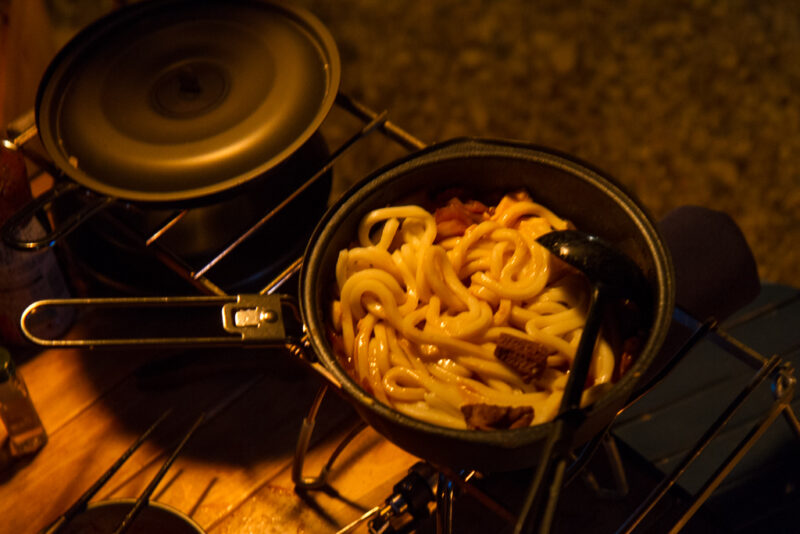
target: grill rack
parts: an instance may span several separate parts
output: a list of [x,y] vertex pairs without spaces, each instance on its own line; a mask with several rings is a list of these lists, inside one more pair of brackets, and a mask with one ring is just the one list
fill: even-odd
[[[760,384],[769,383],[774,394],[774,401],[703,485],[668,531],[672,533],[680,531],[778,418],[782,416],[795,436],[800,442],[800,421],[792,408],[796,381],[791,363],[777,355],[767,358],[738,340],[713,321],[701,323],[677,307],[672,320],[686,329],[685,341],[666,368],[639,392],[626,407],[627,410],[655,387],[700,341],[706,339],[719,346],[729,355],[747,364],[754,371],[750,381],[729,403],[680,462],[652,490],[648,496],[618,528],[616,534],[629,534],[635,531],[721,432]],[[191,208],[177,210],[158,228],[146,237],[120,222],[117,228],[138,238],[144,247],[166,266],[205,295],[222,297],[227,294],[212,280],[214,267],[263,226],[275,215],[332,168],[341,156],[375,132],[408,151],[423,149],[427,144],[388,120],[386,111],[378,113],[346,94],[338,92],[335,105],[361,122],[363,126],[332,151],[320,168],[294,193],[283,200],[251,227],[221,249],[203,266],[195,268],[160,243],[161,238],[185,216]],[[455,502],[459,494],[470,494],[502,521],[515,526],[515,534],[532,528],[527,508],[516,514],[469,482],[478,472],[455,473],[445,468],[426,465],[412,467],[412,475],[424,470],[431,493],[438,534],[453,533]],[[628,488],[624,469],[610,427],[575,454],[565,479],[569,483],[580,474],[593,486],[598,495],[626,496]],[[291,477],[298,491],[318,491],[329,488],[328,476],[338,456],[366,425],[362,422],[343,438],[319,474],[312,476],[304,475],[303,468],[317,416],[329,386],[322,386],[313,401],[299,433]],[[27,146],[36,139],[37,131],[31,113],[9,126],[5,136],[42,172],[50,173],[54,180],[53,189],[77,187],[44,157]],[[412,512],[406,495],[396,493],[339,531],[340,534],[351,531],[366,522],[370,522],[370,532],[400,532],[389,525],[389,520]],[[582,472],[600,446],[606,449],[616,486],[612,489],[599,488],[590,473]],[[302,263],[302,256],[290,264],[259,292],[263,295],[272,294],[298,272]],[[38,249],[51,246],[73,229],[67,224],[34,241],[15,245],[19,248]],[[88,193],[94,208],[85,217],[115,200],[110,198]],[[763,309],[749,319],[772,312],[783,304],[779,303]],[[28,220],[33,213],[18,213],[15,222]],[[296,346],[296,354],[303,362],[310,362]],[[414,528],[412,517],[402,528]],[[307,347],[307,339],[300,342]]]

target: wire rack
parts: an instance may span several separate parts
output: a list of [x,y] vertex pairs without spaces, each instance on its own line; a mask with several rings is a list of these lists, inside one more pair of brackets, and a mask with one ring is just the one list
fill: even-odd
[[[796,382],[791,362],[778,355],[766,357],[739,341],[725,329],[712,322],[701,323],[677,308],[673,319],[684,331],[684,342],[667,368],[650,384],[636,395],[627,408],[633,407],[701,342],[710,342],[722,348],[728,357],[743,362],[750,370],[749,378],[687,450],[680,461],[674,463],[634,511],[621,521],[615,532],[630,533],[646,528],[648,518],[687,472],[702,456],[754,393],[766,384],[772,390],[772,399],[721,462],[707,476],[687,502],[684,510],[667,525],[660,524],[658,531],[676,532],[682,529],[778,418],[783,418],[796,439],[800,440],[800,423],[792,407]],[[481,473],[469,472],[455,473],[444,468],[421,464],[412,468],[407,477],[395,487],[395,492],[340,532],[350,532],[366,524],[370,532],[413,532],[432,517],[435,532],[442,534],[453,532],[461,496],[473,498],[504,528],[519,532],[532,530],[530,520],[486,492],[473,482],[481,478]],[[282,200],[251,227],[222,247],[204,265],[192,265],[163,244],[164,238],[187,214],[189,209],[178,209],[148,236],[123,226],[122,230],[134,234],[144,249],[202,294],[212,296],[226,296],[225,292],[214,280],[217,266],[282,210],[332,169],[343,156],[368,139],[379,138],[406,151],[413,151],[426,147],[425,143],[388,120],[386,112],[376,112],[346,94],[338,93],[335,107],[354,118],[360,126],[329,152],[329,156],[295,193]],[[568,482],[581,476],[599,498],[624,496],[630,491],[611,426],[581,450],[575,452],[566,478]],[[320,473],[309,477],[304,472],[304,462],[320,407],[324,401],[327,386],[320,389],[304,420],[298,440],[293,470],[293,480],[298,491],[319,491],[330,487],[328,478],[338,456],[365,426],[360,424],[344,438]],[[36,168],[54,177],[54,188],[75,186],[34,149],[37,134],[32,115],[11,124],[6,137],[27,156]],[[604,450],[613,476],[613,488],[601,488],[593,475],[584,468],[600,449]],[[269,295],[285,285],[300,269],[302,257],[289,263],[260,290],[261,295]],[[65,236],[65,230],[57,228],[26,248],[50,246]],[[771,304],[739,322],[754,320],[787,305],[788,301]],[[90,200],[97,211],[114,199],[94,197]],[[300,340],[301,349],[294,348],[303,361],[311,362],[303,353],[304,340]],[[326,374],[317,364],[317,372]]]

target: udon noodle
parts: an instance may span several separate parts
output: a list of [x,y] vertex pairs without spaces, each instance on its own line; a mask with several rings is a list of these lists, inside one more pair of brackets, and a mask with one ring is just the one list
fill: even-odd
[[[555,417],[585,320],[590,290],[583,276],[553,257],[535,239],[546,233],[572,226],[523,192],[505,196],[493,209],[472,201],[466,205],[455,199],[433,213],[417,205],[393,206],[370,211],[359,224],[357,244],[340,252],[336,268],[336,297],[333,302],[332,322],[342,359],[352,376],[378,400],[411,417],[442,426],[461,428],[513,428],[545,422]],[[595,348],[587,386],[601,388],[613,380],[616,362],[610,344],[601,336]],[[530,358],[512,347],[519,345],[538,354],[526,371],[499,356],[509,343],[518,359]],[[474,423],[473,416],[488,407],[501,422]]]

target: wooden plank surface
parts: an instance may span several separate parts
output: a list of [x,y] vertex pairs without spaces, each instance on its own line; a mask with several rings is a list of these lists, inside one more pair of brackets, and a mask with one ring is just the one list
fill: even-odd
[[[19,366],[49,436],[48,443],[36,456],[3,464],[0,477],[0,534],[36,532],[69,507],[153,421],[169,408],[167,419],[92,500],[139,496],[180,438],[200,413],[208,414],[154,493],[153,499],[185,512],[211,533],[266,532],[334,532],[389,496],[392,487],[416,460],[370,430],[363,431],[339,458],[330,477],[339,497],[320,493],[302,496],[295,493],[290,473],[299,429],[322,380],[312,372],[281,360],[290,356],[262,355],[256,351],[233,351],[215,356],[199,351],[195,368],[166,378],[145,371],[173,356],[126,350],[46,350]],[[352,409],[335,395],[326,396],[305,466],[307,474],[318,472],[342,438],[358,421]],[[209,363],[209,358],[234,362],[219,369]],[[177,357],[192,359],[193,353]]]

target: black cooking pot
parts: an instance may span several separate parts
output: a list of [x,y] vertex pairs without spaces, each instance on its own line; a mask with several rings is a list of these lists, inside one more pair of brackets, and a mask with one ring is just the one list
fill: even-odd
[[624,189],[608,177],[573,158],[545,149],[517,143],[468,139],[450,141],[415,154],[368,177],[353,188],[329,210],[312,237],[303,265],[300,294],[303,318],[315,353],[340,384],[346,396],[365,420],[387,438],[411,453],[439,464],[490,471],[516,469],[536,464],[540,459],[539,451],[550,431],[550,423],[517,430],[480,431],[443,428],[408,417],[377,401],[360,387],[343,368],[326,335],[330,321],[330,288],[335,282],[334,271],[339,250],[348,247],[356,235],[359,222],[370,210],[450,189],[466,190],[472,198],[482,199],[524,187],[534,199],[575,224],[579,229],[599,236],[614,244],[636,262],[644,273],[653,295],[652,319],[641,353],[633,366],[608,393],[585,410],[585,418],[575,433],[573,445],[577,446],[603,430],[629,398],[638,380],[653,362],[666,335],[672,317],[674,301],[674,275],[669,253],[650,217]]
[[[363,179],[330,208],[313,233],[303,260],[299,292],[302,322],[319,371],[351,402],[364,420],[395,444],[413,454],[438,464],[456,468],[474,468],[485,472],[518,469],[537,464],[553,422],[522,429],[486,431],[449,429],[413,419],[375,400],[345,371],[328,337],[336,261],[340,250],[349,247],[355,238],[360,220],[372,209],[436,197],[439,192],[456,189],[473,199],[488,200],[523,187],[534,199],[575,224],[580,229],[603,238],[630,257],[639,266],[652,293],[652,308],[641,315],[651,318],[645,329],[641,351],[632,367],[598,400],[582,410],[584,416],[573,434],[573,446],[578,446],[604,430],[630,397],[638,381],[654,364],[670,325],[674,306],[674,276],[670,255],[652,220],[631,196],[613,180],[573,158],[553,151],[525,144],[491,140],[465,139],[446,142],[413,154]],[[201,303],[222,304],[224,330],[240,334],[242,338],[207,337],[201,340],[183,339],[180,343],[236,344],[248,339],[267,344],[287,342],[279,297],[267,296],[198,297],[172,302],[170,306]],[[146,340],[41,340],[25,327],[25,317],[43,306],[70,304],[66,300],[32,304],[22,317],[23,332],[35,343],[47,346],[103,345],[124,346],[134,342],[140,347]],[[164,305],[164,299],[130,300],[99,299],[91,305]],[[256,319],[249,326],[246,312],[252,310]],[[153,344],[169,343],[170,339],[152,339]]]

